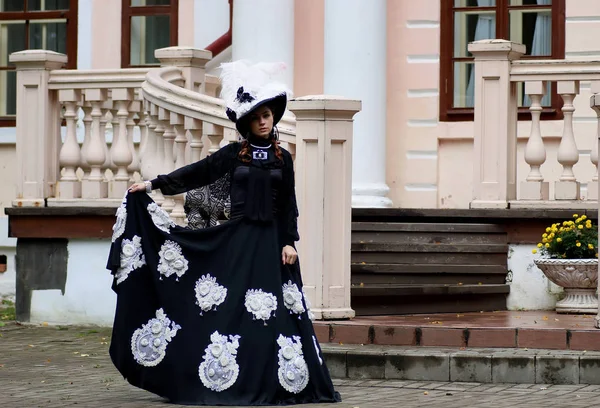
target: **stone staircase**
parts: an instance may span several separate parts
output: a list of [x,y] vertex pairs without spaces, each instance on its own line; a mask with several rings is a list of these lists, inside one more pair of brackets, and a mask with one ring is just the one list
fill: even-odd
[[421,218],[417,220],[387,219],[354,216],[352,227],[352,305],[358,316],[400,314],[505,310],[509,287],[506,283],[508,246],[506,229],[500,224],[477,222],[464,217],[458,221]]

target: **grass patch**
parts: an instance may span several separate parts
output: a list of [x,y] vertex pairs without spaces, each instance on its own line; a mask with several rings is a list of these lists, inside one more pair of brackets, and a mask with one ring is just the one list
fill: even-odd
[[5,306],[14,306],[14,302],[10,300],[6,299],[3,299],[0,303]]
[[78,337],[83,337],[94,334],[98,334],[99,332],[98,330],[92,329],[90,330],[84,331],[77,334]]
[[16,310],[14,306],[11,306],[0,309],[0,321],[15,321],[16,319]]

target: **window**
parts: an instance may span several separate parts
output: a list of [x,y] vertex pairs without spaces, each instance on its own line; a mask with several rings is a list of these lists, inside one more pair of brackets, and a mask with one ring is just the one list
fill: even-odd
[[[454,121],[473,120],[474,92],[474,59],[467,49],[469,42],[493,38],[505,39],[524,44],[527,52],[521,59],[535,59],[564,58],[565,0],[442,0],[441,21],[440,86],[440,121]],[[542,118],[557,118],[561,101],[554,86],[542,101],[544,108]],[[527,107],[530,102],[519,86],[519,107]],[[519,110],[527,116],[527,109],[523,108]]]
[[122,47],[121,59],[123,68],[144,66],[159,64],[154,55],[154,50],[162,48],[177,45],[178,19],[178,0],[122,0]]
[[16,72],[13,65],[9,61],[9,55],[14,52],[30,49],[42,49],[51,50],[68,55],[68,68],[76,68],[77,58],[77,0],[0,0],[0,126],[14,126],[16,110]]

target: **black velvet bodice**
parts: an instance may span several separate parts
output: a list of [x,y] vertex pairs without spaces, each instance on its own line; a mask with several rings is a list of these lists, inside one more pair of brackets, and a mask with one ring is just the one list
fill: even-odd
[[249,152],[251,159],[248,163],[239,158],[241,143],[234,143],[226,146],[201,161],[182,167],[167,175],[160,175],[152,181],[152,187],[160,189],[163,194],[168,195],[178,194],[213,183],[229,171],[231,179],[231,218],[244,218],[253,222],[276,222],[282,244],[291,245],[299,239],[297,229],[297,209],[294,184],[293,163],[291,156],[286,150],[281,149],[283,160],[278,159],[272,146],[267,141],[254,138],[250,140]]

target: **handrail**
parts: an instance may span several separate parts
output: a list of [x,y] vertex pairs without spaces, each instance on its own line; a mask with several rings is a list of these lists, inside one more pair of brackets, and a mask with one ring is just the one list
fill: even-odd
[[551,81],[572,80],[575,75],[579,81],[591,81],[600,80],[600,60],[588,60],[584,61],[568,60],[520,60],[512,61],[510,71],[510,81],[515,82],[538,81]]
[[55,70],[51,71],[49,81],[49,89],[57,90],[62,89],[83,89],[95,87],[96,88],[128,88],[139,87],[145,79],[146,75],[152,68],[133,68],[129,69],[91,70]]

